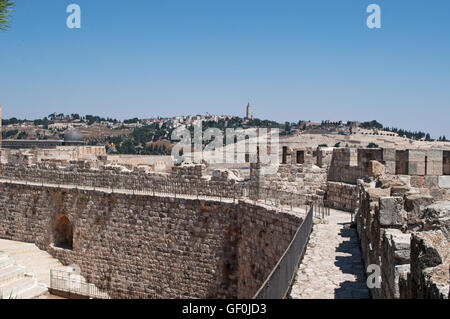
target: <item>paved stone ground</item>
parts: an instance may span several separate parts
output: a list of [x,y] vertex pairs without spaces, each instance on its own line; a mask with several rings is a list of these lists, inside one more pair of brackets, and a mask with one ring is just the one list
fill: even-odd
[[326,217],[326,223],[315,224],[303,261],[297,272],[295,281],[290,294],[290,298],[295,299],[363,299],[370,298],[370,294],[366,284],[366,277],[356,230],[355,228],[349,228],[351,216],[349,213],[331,209],[330,216]]

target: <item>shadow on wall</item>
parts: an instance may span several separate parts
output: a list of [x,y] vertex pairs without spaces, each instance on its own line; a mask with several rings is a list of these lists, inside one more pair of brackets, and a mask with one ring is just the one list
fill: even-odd
[[66,249],[73,250],[73,230],[72,225],[69,220],[67,216],[63,215],[59,215],[55,220],[53,227],[54,241],[54,246]]
[[[340,230],[340,235],[344,238],[349,238],[341,243],[336,249],[337,255],[335,265],[340,268],[340,269],[344,275],[352,275],[356,277],[353,281],[347,280],[340,283],[340,287],[335,289],[335,299],[370,299],[370,293],[368,287],[367,289],[365,271],[356,230],[355,228],[349,228],[350,224],[343,224],[344,228]],[[348,225],[348,229],[344,227]]]

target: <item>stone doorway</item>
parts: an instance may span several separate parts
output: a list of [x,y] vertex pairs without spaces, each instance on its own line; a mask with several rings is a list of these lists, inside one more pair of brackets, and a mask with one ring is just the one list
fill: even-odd
[[55,246],[60,248],[72,250],[73,248],[73,228],[71,223],[69,219],[65,215],[61,215],[56,218],[53,226],[54,244]]

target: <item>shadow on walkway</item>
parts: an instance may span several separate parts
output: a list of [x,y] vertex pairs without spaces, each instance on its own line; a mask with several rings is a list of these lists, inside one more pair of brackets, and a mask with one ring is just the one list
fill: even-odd
[[370,299],[370,292],[366,285],[366,276],[364,266],[360,249],[360,245],[356,230],[355,228],[350,228],[350,223],[340,223],[344,226],[340,231],[340,235],[344,240],[336,249],[336,255],[337,253],[335,264],[345,274],[349,274],[355,276],[355,278],[352,282],[348,280],[340,284],[340,287],[335,289],[335,299]]

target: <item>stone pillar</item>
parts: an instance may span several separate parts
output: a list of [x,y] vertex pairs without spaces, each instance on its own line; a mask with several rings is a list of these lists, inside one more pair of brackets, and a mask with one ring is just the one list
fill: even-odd
[[385,167],[386,173],[388,174],[392,174],[392,175],[396,174],[396,150],[392,148],[386,148],[384,149],[383,150],[383,159]]
[[425,151],[421,150],[408,150],[408,174],[411,175],[420,176],[424,176],[425,174],[425,155],[426,157]]
[[443,175],[443,151],[441,150],[427,150],[426,153],[426,169],[427,167],[425,174],[431,176],[438,176]]

